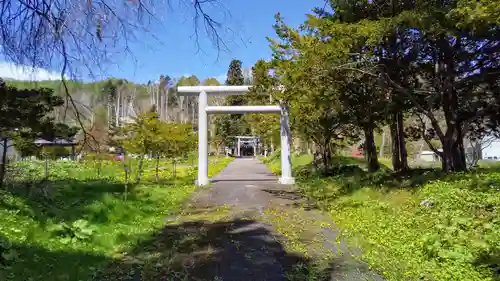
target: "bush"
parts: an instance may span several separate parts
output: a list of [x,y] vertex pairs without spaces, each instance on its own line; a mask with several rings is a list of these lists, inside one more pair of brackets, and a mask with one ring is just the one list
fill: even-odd
[[275,161],[279,159],[280,159],[281,155],[281,150],[279,149],[277,149],[271,153],[267,158],[265,158],[267,163],[270,163]]
[[88,153],[83,156],[83,160],[109,160],[116,160],[116,154],[108,153]]
[[58,159],[62,157],[67,157],[71,156],[71,148],[67,147],[57,146],[48,146],[41,148],[40,154],[42,157],[46,157],[45,156],[49,159]]
[[61,241],[63,244],[74,243],[78,241],[86,241],[90,239],[92,235],[95,230],[95,228],[90,225],[87,220],[79,219],[70,224],[64,222],[54,225],[51,229],[52,232],[61,237]]

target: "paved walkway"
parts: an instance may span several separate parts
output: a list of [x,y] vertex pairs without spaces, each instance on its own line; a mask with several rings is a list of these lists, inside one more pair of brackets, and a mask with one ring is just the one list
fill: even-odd
[[321,281],[338,281],[383,280],[379,276],[369,271],[366,265],[352,258],[354,253],[345,246],[328,216],[309,207],[306,200],[294,191],[292,187],[278,184],[277,179],[262,163],[253,159],[236,159],[214,178],[212,185],[197,192],[180,212],[169,216],[165,219],[166,227],[139,246],[129,255],[123,258],[99,280],[136,281],[304,281],[312,280]]
[[232,182],[233,184],[236,182],[269,182],[276,183],[278,179],[267,167],[258,160],[253,158],[238,158],[233,161],[222,171],[216,176],[211,179],[213,183],[220,182]]
[[[198,194],[197,201],[199,207],[209,208],[214,206],[225,206],[229,208],[232,223],[225,233],[237,233],[237,242],[241,247],[236,249],[231,242],[225,241],[221,244],[223,252],[216,267],[218,272],[211,272],[225,281],[262,281],[313,280],[312,275],[317,276],[318,280],[383,280],[378,276],[369,272],[366,265],[350,258],[352,253],[343,242],[339,243],[338,232],[334,229],[323,226],[331,224],[328,217],[316,210],[303,210],[305,200],[289,186],[277,184],[278,177],[272,174],[270,170],[258,160],[249,158],[239,158],[230,163],[220,174],[212,178],[213,183],[208,191]],[[332,257],[327,267],[315,269],[318,272],[309,272],[315,263],[314,256],[319,259],[328,256]],[[306,249],[301,253],[289,252],[290,244],[302,243]],[[292,237],[286,237],[286,233],[294,232]]]

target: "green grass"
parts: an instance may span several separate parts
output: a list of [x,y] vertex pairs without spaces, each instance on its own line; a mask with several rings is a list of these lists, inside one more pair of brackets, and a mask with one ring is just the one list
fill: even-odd
[[407,175],[397,176],[386,170],[373,174],[369,174],[359,169],[350,170],[333,177],[323,178],[312,175],[300,178],[299,189],[331,217],[352,245],[363,250],[361,258],[383,275],[388,280],[432,280],[446,281],[459,280],[496,281],[500,280],[500,171],[494,166],[465,173],[445,174],[438,170],[416,170]]
[[[268,157],[267,158],[263,157],[260,158],[262,162],[266,164],[271,170],[274,174],[280,174],[281,172],[280,152],[281,151],[277,150]],[[310,164],[312,160],[312,156],[308,155],[309,154],[298,155],[292,154],[292,167],[295,171],[301,167],[306,166]]]
[[[499,276],[493,273],[494,267],[500,265],[500,217],[498,212],[500,208],[500,172],[477,171],[469,174],[457,174],[432,180],[409,189],[400,188],[411,185],[401,182],[401,187],[374,178],[364,181],[359,178],[341,176],[315,183],[309,182],[302,185],[303,192],[316,201],[344,231],[345,235],[351,238],[351,242],[363,249],[363,259],[384,274],[388,280],[498,280]],[[415,179],[419,175],[414,175],[413,182],[425,182],[425,179]],[[423,200],[430,202],[433,206],[420,205]]]
[[[46,180],[40,181],[43,177],[43,163],[33,162],[19,162],[14,170],[23,171],[10,178],[10,184],[0,191],[0,247],[1,257],[0,279],[17,281],[26,280],[91,280],[94,274],[123,255],[163,226],[165,217],[178,211],[183,202],[195,191],[194,181],[195,171],[187,162],[179,166],[176,180],[173,179],[171,169],[161,170],[160,182],[155,181],[154,162],[149,160],[145,167],[145,175],[140,184],[125,184],[123,167],[116,161],[103,162],[98,169],[95,162],[80,163],[69,161],[50,162],[50,177]],[[209,175],[217,174],[231,159],[221,158],[216,160],[211,158],[212,163],[209,167]]]

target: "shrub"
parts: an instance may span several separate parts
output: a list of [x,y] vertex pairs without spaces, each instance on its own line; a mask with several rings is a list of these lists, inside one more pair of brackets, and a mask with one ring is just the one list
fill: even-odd
[[63,222],[55,225],[49,230],[52,232],[61,237],[61,242],[64,244],[73,243],[79,241],[86,241],[90,239],[95,229],[85,220],[79,219],[70,224]]

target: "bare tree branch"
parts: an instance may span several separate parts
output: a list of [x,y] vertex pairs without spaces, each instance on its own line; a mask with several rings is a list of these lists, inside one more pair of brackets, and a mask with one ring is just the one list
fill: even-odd
[[[104,73],[104,66],[113,62],[118,57],[133,56],[129,43],[137,39],[136,34],[147,35],[156,40],[160,41],[150,30],[151,23],[162,24],[159,15],[171,6],[171,0],[156,1],[152,0],[9,0],[0,2],[0,53],[8,60],[18,64],[50,70],[60,70],[61,78],[66,98],[66,104],[71,107],[77,121],[84,132],[84,141],[89,136],[82,121],[82,117],[67,84],[67,79],[77,79],[79,73],[85,70],[94,78],[96,73]],[[187,8],[186,12],[193,12],[195,42],[201,51],[200,42],[202,33],[212,42],[218,53],[229,49],[224,40],[224,31],[232,32],[231,28],[225,28],[221,20],[215,18],[212,13],[223,14],[223,19],[230,14],[223,6],[221,0],[177,0],[179,4]]]

